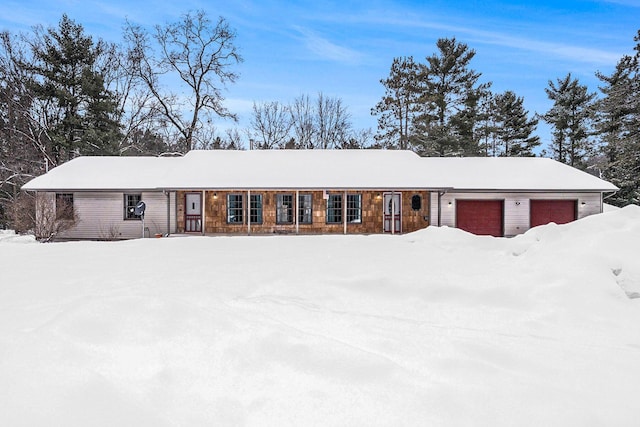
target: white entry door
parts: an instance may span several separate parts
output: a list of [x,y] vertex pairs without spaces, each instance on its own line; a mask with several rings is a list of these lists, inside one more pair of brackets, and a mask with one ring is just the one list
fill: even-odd
[[397,233],[401,233],[401,193],[397,193],[385,193],[383,197],[384,211],[384,232]]
[[185,203],[185,232],[201,232],[202,228],[201,227],[201,193],[187,193]]

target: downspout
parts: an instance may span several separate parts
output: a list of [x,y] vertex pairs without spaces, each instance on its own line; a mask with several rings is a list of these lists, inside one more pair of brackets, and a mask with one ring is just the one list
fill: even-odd
[[444,191],[438,191],[438,227],[441,227],[441,223],[442,209],[441,200],[442,196],[447,192]]
[[251,194],[250,190],[247,190],[247,231],[248,235],[251,235]]

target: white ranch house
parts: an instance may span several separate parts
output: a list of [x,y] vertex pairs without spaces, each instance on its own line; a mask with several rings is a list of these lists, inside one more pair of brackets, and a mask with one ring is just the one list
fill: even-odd
[[78,239],[137,238],[141,236],[141,219],[132,209],[141,199],[146,205],[144,223],[146,236],[178,234],[253,234],[406,233],[430,226],[457,227],[478,234],[513,236],[524,232],[533,226],[550,222],[563,223],[602,212],[604,198],[618,189],[611,183],[553,160],[544,158],[422,158],[410,151],[376,150],[311,150],[199,151],[195,150],[181,157],[78,157],[25,184],[22,189],[37,193],[38,201],[55,209],[63,201],[70,204],[77,219],[75,225],[57,238]]

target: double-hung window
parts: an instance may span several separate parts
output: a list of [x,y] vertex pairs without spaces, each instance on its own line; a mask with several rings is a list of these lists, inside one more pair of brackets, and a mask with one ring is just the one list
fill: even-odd
[[361,194],[347,194],[346,217],[346,222],[351,223],[362,223],[362,199]]
[[243,215],[244,211],[243,202],[243,194],[227,194],[227,223],[239,224],[243,224]]
[[141,194],[124,194],[124,220],[137,220],[141,219],[141,216],[135,214],[135,208],[137,204],[141,201]]
[[312,224],[312,194],[300,194],[298,201],[298,222],[301,224]]
[[343,199],[342,194],[329,194],[327,201],[326,223],[331,224],[337,224],[342,223]]
[[252,224],[262,224],[263,220],[263,201],[262,194],[252,194],[250,197],[250,208],[249,219]]
[[293,194],[277,194],[276,201],[276,224],[289,224],[293,223]]
[[56,215],[56,219],[63,220],[74,220],[74,200],[73,193],[56,193],[55,198]]

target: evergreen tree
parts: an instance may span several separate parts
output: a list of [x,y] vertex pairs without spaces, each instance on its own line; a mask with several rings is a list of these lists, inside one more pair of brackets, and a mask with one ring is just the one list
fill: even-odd
[[48,106],[46,120],[49,125],[50,150],[54,164],[58,164],[80,154],[117,154],[117,145],[119,138],[119,123],[114,119],[117,117],[116,104],[110,92],[106,89],[103,76],[96,70],[96,62],[103,51],[104,45],[101,41],[94,44],[92,38],[86,35],[82,26],[63,15],[57,29],[49,28],[45,34],[37,34],[32,43],[34,63],[22,64],[36,75],[31,84],[36,96]]
[[475,154],[479,151],[477,139],[473,137],[474,124],[469,121],[475,118],[475,114],[468,114],[475,110],[481,97],[482,92],[488,89],[489,84],[478,84],[481,74],[469,68],[470,63],[476,53],[465,44],[457,42],[455,38],[449,39],[444,38],[437,41],[438,52],[426,58],[427,63],[420,65],[419,79],[420,103],[420,113],[415,122],[415,135],[414,139],[420,153],[437,156]]
[[578,79],[573,79],[569,72],[563,79],[557,79],[557,84],[550,80],[545,90],[548,96],[554,103],[550,110],[540,117],[553,127],[553,141],[549,147],[554,159],[572,166],[582,168],[586,168],[586,158],[593,153],[594,144],[590,138],[593,101],[596,95],[595,93],[589,93],[587,86],[579,84]]
[[634,38],[636,43],[634,56],[626,55],[621,58],[612,74],[608,76],[597,72],[597,77],[605,84],[600,89],[604,97],[597,102],[597,117],[596,128],[603,144],[604,162],[602,174],[604,178],[610,181],[621,189],[607,200],[620,207],[631,203],[640,204],[640,30]]
[[502,94],[496,95],[495,100],[494,120],[496,125],[495,130],[499,156],[535,156],[533,149],[541,144],[539,137],[532,135],[536,128],[538,122],[536,118],[529,119],[527,110],[525,110],[522,97],[518,97],[511,91],[507,91]]
[[394,58],[392,63],[389,77],[380,81],[385,88],[385,94],[380,102],[372,109],[371,113],[378,116],[378,133],[375,137],[376,141],[382,146],[390,148],[405,149],[411,148],[411,132],[416,111],[419,94],[418,87],[418,65],[414,61],[412,56]]

